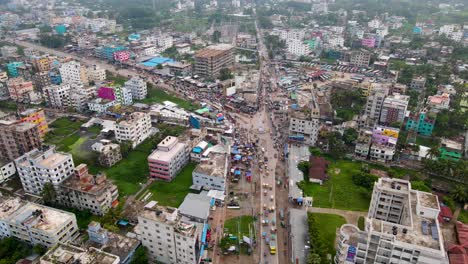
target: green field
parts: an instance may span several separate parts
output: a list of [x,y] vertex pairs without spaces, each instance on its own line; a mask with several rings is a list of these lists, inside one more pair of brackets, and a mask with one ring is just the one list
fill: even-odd
[[[149,186],[147,190],[152,193],[151,200],[158,201],[158,204],[166,206],[177,207],[182,203],[185,197],[189,193],[189,189],[192,184],[192,171],[196,168],[196,163],[190,163],[185,166],[172,182],[156,181]],[[143,192],[142,195],[145,194],[147,192]]]
[[317,251],[325,252],[334,256],[336,252],[335,247],[336,230],[344,224],[346,224],[346,220],[342,216],[331,214],[308,213],[309,223],[309,233],[312,233],[310,238],[313,246],[317,247]]
[[369,206],[370,200],[369,192],[361,187],[355,185],[352,181],[352,175],[361,171],[361,162],[346,160],[338,160],[340,161],[330,163],[328,170],[329,179],[323,185],[307,182],[303,182],[298,185],[304,192],[304,196],[313,196],[313,206],[315,207],[332,208],[357,211],[367,211]]
[[[249,227],[253,224],[254,220],[255,219],[251,216],[247,216],[246,215],[242,216],[228,219],[224,222],[225,233],[231,234],[235,236],[245,236],[249,237],[250,236],[250,232]],[[253,225],[252,228],[252,232],[254,232]],[[240,231],[239,229],[240,226]]]
[[182,108],[186,110],[191,111],[195,110],[197,107],[189,101],[182,99],[170,94],[159,88],[153,88],[152,89],[150,85],[148,85],[148,93],[147,98],[140,101],[139,102],[148,104],[155,103],[162,103],[165,101],[170,101],[178,105]]

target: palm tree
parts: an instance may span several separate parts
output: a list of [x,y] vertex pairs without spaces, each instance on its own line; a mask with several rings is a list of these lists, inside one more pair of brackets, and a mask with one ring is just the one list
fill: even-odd
[[453,200],[459,203],[463,204],[467,202],[468,200],[468,188],[466,188],[460,185],[457,185],[451,192],[451,196]]
[[50,182],[48,182],[44,184],[43,189],[41,193],[43,199],[45,204],[48,205],[54,205],[56,201],[57,197],[57,194],[55,189],[52,183]]
[[428,158],[428,156],[431,160],[432,159],[436,158],[440,156],[440,151],[438,146],[432,146],[429,150],[427,154],[426,153],[426,158]]

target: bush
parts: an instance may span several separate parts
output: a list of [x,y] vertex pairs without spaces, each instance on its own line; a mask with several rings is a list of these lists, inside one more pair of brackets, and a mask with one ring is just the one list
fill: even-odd
[[426,192],[431,192],[431,188],[424,183],[426,182],[420,181],[411,181],[411,185],[412,189],[421,191]]
[[304,181],[309,181],[309,175],[310,163],[307,161],[301,161],[297,166],[299,170],[303,172]]
[[358,220],[358,228],[363,231],[364,231],[365,227],[365,218],[362,216],[360,216]]
[[374,184],[378,179],[378,177],[374,175],[367,173],[359,173],[352,176],[352,180],[355,185],[363,187],[368,190],[370,190],[372,189]]

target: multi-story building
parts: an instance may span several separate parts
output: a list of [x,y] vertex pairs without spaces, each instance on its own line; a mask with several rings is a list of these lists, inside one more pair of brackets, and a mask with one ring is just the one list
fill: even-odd
[[18,102],[21,102],[27,99],[30,92],[34,91],[33,83],[30,81],[25,81],[22,77],[19,77],[15,78],[10,78],[7,82],[8,91],[11,99]]
[[141,238],[142,243],[148,250],[150,260],[154,262],[169,263],[192,264],[198,263],[201,244],[201,239],[202,225],[197,223],[190,222],[183,219],[176,208],[158,206],[156,201],[148,203],[138,217],[138,224],[137,229]]
[[51,85],[43,88],[43,96],[49,106],[55,108],[59,108],[64,109],[70,106],[70,94],[72,93],[71,84],[69,83],[62,83],[64,84],[56,85]]
[[122,153],[121,155],[120,145],[112,143],[108,140],[103,139],[96,143],[91,146],[93,151],[98,152],[99,154],[98,160],[100,165],[106,167],[110,167],[112,166],[122,159]]
[[442,137],[439,150],[440,152],[440,159],[447,159],[455,161],[457,161],[462,158],[463,154],[463,148],[461,143],[451,140]]
[[308,55],[311,51],[308,44],[301,40],[295,39],[287,39],[286,42],[287,51],[292,54],[296,55],[297,56]]
[[16,168],[13,161],[5,160],[0,159],[0,184],[1,184],[7,181],[12,178],[15,174],[16,172]]
[[337,253],[334,259],[334,263],[355,263],[359,264],[382,263],[416,263],[449,264],[448,258],[444,246],[444,240],[438,220],[440,208],[437,196],[430,193],[413,190],[410,182],[404,180],[388,178],[380,178],[374,186],[369,211],[365,221],[364,230],[360,230],[356,225],[346,224],[341,227],[337,245]]
[[69,95],[69,106],[79,112],[82,112],[88,109],[88,104],[94,96],[96,92],[95,87],[93,86],[85,86],[81,84],[73,83],[74,84],[70,84],[71,89]]
[[189,147],[187,144],[179,142],[177,137],[168,136],[159,143],[156,150],[151,153],[148,157],[149,167],[150,173],[150,177],[168,181],[172,181],[182,169],[189,161],[190,153]]
[[28,152],[32,150],[41,146],[41,139],[38,127],[39,125],[28,122],[24,122],[5,120],[0,120],[0,159],[4,160],[11,161]]
[[33,77],[34,85],[38,91],[42,92],[43,88],[47,86],[51,85],[51,81],[50,76],[48,72],[39,72],[33,75]]
[[224,192],[226,187],[226,178],[228,170],[228,165],[229,159],[225,153],[211,153],[206,159],[202,159],[200,162],[192,172],[192,180],[194,185],[200,186],[207,190],[218,190]]
[[16,56],[18,48],[16,46],[12,46],[6,45],[7,46],[3,46],[0,48],[0,52],[3,58],[7,58]]
[[0,82],[5,83],[8,81],[8,73],[6,71],[0,70]]
[[93,81],[102,81],[106,80],[106,70],[102,68],[97,65],[93,65],[93,66],[87,68],[88,80]]
[[360,50],[352,51],[350,57],[350,65],[362,67],[368,67],[370,62],[371,57],[372,53],[366,50],[362,49]]
[[59,190],[59,185],[66,179],[74,173],[74,164],[71,154],[56,151],[54,146],[45,146],[40,149],[35,149],[16,159],[15,162],[19,176],[25,191],[33,194],[40,195],[43,189],[44,183],[52,183],[56,190]]
[[125,117],[125,119],[117,123],[115,132],[117,141],[120,142],[130,141],[133,148],[137,146],[154,133],[154,130],[151,125],[151,119],[149,114],[141,112],[134,112],[129,115]]
[[406,130],[408,131],[412,130],[424,136],[431,136],[433,131],[436,119],[436,114],[427,110],[428,109],[423,109],[423,110],[416,114],[410,114],[410,115],[407,120],[406,125]]
[[58,202],[65,206],[76,208],[80,210],[87,210],[96,215],[104,215],[109,209],[118,205],[118,191],[117,186],[107,179],[105,174],[91,175],[88,171],[87,164],[79,164],[74,170],[74,175],[69,177],[62,182],[59,187],[60,189],[58,193]]
[[442,110],[449,109],[450,105],[450,96],[448,93],[444,93],[439,95],[428,96],[427,101],[427,107],[436,113]]
[[41,108],[30,108],[20,113],[20,121],[23,122],[31,122],[29,123],[37,124],[38,126],[39,133],[42,139],[44,137],[48,130],[48,124],[45,115],[44,110]]
[[48,56],[39,56],[31,59],[33,67],[36,71],[41,72],[49,71],[51,67],[50,66],[51,62],[51,58]]
[[88,84],[88,76],[86,71],[86,67],[81,65],[79,62],[74,61],[70,61],[61,65],[60,69],[59,69],[61,77],[63,83],[69,84],[71,83]]
[[410,89],[411,89],[415,90],[420,91],[424,90],[426,82],[426,78],[421,76],[419,76],[417,77],[412,79],[411,83],[410,84]]
[[70,244],[64,244],[60,243],[48,250],[40,259],[39,264],[62,264],[69,263],[92,264],[100,263],[107,264],[116,264],[123,263],[118,256],[111,254],[95,248],[86,249],[74,246]]
[[388,89],[383,87],[380,89],[372,89],[367,99],[365,110],[365,114],[366,114],[368,118],[374,121],[378,121],[379,119],[382,108],[385,98],[388,94]]
[[399,133],[399,129],[395,128],[387,127],[377,126],[373,129],[371,143],[369,154],[370,159],[375,161],[384,162],[388,162],[392,160],[395,154],[398,137]]
[[114,85],[116,86],[104,87],[100,87],[97,92],[98,97],[103,99],[114,100],[123,105],[131,105],[133,102],[132,94],[130,90],[126,86]]
[[31,244],[35,245],[39,244],[48,247],[54,246],[58,243],[63,243],[74,240],[79,235],[79,231],[75,215],[71,213],[42,205],[29,202],[24,202],[16,198],[3,198],[0,204],[1,211],[0,216],[0,222],[2,225],[0,235],[5,236],[13,237]]
[[318,118],[312,118],[309,113],[305,113],[300,111],[296,111],[291,114],[289,125],[289,135],[290,139],[295,139],[299,141],[303,141],[306,145],[313,146],[315,145],[318,137],[320,127],[320,123]]
[[370,148],[372,141],[372,130],[363,128],[364,129],[360,129],[358,137],[356,141],[355,150],[354,154],[358,157],[367,159],[369,155]]
[[234,64],[234,50],[233,46],[226,44],[221,44],[217,45],[213,45],[198,51],[194,56],[195,61],[194,70],[194,74],[202,76],[218,77],[221,69],[226,68],[231,68]]
[[409,101],[409,96],[405,95],[401,95],[396,93],[395,94],[387,96],[384,101],[380,117],[380,123],[388,125],[395,122],[403,122],[406,112]]
[[125,82],[125,87],[131,92],[132,96],[133,99],[138,100],[142,100],[146,98],[147,94],[147,82],[142,79],[138,77],[134,77],[129,80]]
[[118,102],[114,100],[110,100],[99,98],[95,98],[95,99],[88,102],[87,105],[89,110],[97,113],[100,114],[105,112],[111,107],[118,104]]
[[15,77],[19,77],[20,75],[19,69],[21,69],[25,67],[25,66],[24,62],[9,62],[11,63],[7,63],[7,69],[9,76],[15,78]]

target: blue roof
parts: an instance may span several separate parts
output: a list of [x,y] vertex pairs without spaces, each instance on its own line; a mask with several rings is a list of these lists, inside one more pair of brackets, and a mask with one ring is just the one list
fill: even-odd
[[201,148],[197,146],[196,148],[195,146],[192,150],[193,153],[200,154],[202,152],[202,148]]
[[164,57],[155,57],[153,58],[148,60],[142,63],[145,66],[150,67],[154,67],[161,64],[171,62],[176,62],[173,59]]

